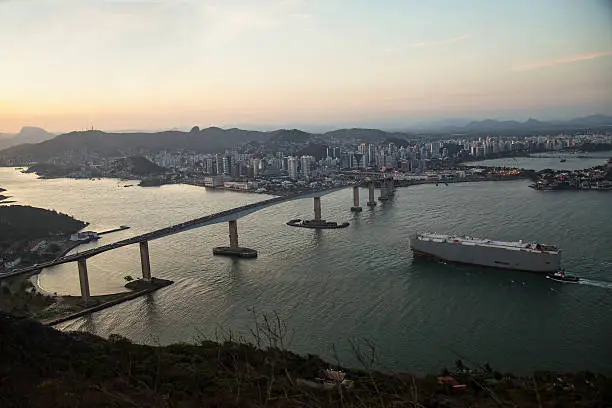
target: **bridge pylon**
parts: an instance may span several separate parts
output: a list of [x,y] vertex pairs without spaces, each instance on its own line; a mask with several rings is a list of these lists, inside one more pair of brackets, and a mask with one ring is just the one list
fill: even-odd
[[228,222],[229,226],[229,247],[217,247],[213,248],[213,255],[219,255],[244,258],[256,258],[258,254],[256,250],[248,248],[243,247],[239,247],[238,242],[238,237],[237,220],[231,220]]
[[375,207],[377,204],[375,200],[375,186],[374,181],[371,181],[368,186],[369,194],[369,198],[367,204],[370,207]]
[[77,262],[78,264],[79,279],[81,292],[82,301],[86,304],[90,302],[90,290],[89,286],[87,266],[86,262],[86,258],[82,257],[84,258],[79,258]]
[[351,207],[351,211],[354,212],[361,212],[362,208],[359,204],[359,186],[353,186],[353,206]]
[[141,266],[142,272],[142,279],[146,282],[151,282],[152,279],[149,252],[148,241],[142,241],[139,243],[140,249]]
[[379,201],[386,201],[390,199],[390,197],[394,195],[394,183],[392,178],[383,178],[381,181],[381,194],[379,198]]

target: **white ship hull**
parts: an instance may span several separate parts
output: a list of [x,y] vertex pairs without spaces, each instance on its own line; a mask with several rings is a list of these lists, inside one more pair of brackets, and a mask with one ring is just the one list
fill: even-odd
[[504,269],[518,270],[541,273],[550,273],[559,270],[561,266],[561,257],[559,251],[554,252],[530,250],[514,246],[481,245],[470,241],[460,241],[451,239],[422,239],[417,235],[412,235],[410,242],[411,248],[415,256],[421,256],[444,261]]

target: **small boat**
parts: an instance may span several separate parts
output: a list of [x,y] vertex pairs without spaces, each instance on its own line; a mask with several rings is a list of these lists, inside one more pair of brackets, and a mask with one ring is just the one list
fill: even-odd
[[566,159],[561,159],[560,162],[566,162]]
[[547,275],[547,278],[557,281],[563,282],[578,283],[580,279],[579,277],[573,275],[569,275],[565,274],[563,270],[559,270],[557,271],[551,275]]

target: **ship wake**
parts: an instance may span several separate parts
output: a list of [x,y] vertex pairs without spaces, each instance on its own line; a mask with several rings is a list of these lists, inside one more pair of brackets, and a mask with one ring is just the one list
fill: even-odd
[[581,278],[579,282],[580,284],[599,287],[603,288],[612,289],[612,282],[606,281],[593,280]]

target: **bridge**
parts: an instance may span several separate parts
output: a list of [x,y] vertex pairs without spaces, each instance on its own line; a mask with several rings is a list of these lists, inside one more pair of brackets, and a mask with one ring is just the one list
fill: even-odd
[[[189,230],[223,222],[229,222],[229,229],[230,247],[214,248],[228,250],[225,254],[238,256],[243,249],[246,254],[256,254],[256,251],[238,247],[237,219],[271,206],[284,202],[305,198],[314,197],[314,205],[315,219],[321,219],[321,212],[320,197],[342,189],[350,187],[350,184],[326,189],[273,198],[208,215],[119,241],[55,259],[28,267],[18,269],[0,275],[0,280],[35,272],[43,268],[77,261],[82,298],[85,303],[89,302],[90,294],[86,260],[96,255],[122,247],[139,243],[140,247],[142,278],[146,283],[152,280],[150,264],[148,242],[157,239],[165,237]],[[353,186],[355,208],[359,206],[359,185]],[[370,201],[367,205],[372,205],[374,188],[374,184],[370,182]],[[381,199],[391,192],[381,188]]]

